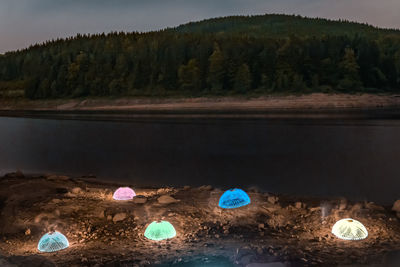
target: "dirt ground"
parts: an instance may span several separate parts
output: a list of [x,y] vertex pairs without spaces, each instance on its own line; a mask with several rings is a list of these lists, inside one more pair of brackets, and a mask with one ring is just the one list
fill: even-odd
[[222,111],[226,110],[235,111],[265,111],[277,109],[345,109],[360,108],[364,109],[373,108],[395,108],[400,107],[400,95],[376,94],[334,94],[314,93],[303,95],[276,95],[256,97],[210,97],[188,98],[147,98],[143,97],[110,99],[102,98],[60,100],[40,100],[32,101],[24,99],[6,100],[4,99],[0,101],[0,110],[41,110],[74,111],[159,111],[180,111],[184,112],[193,111]]
[[[252,201],[250,205],[236,209],[229,210],[218,208],[218,201],[224,190],[230,188],[217,189],[210,186],[174,188],[138,188],[131,184],[137,195],[132,201],[117,201],[112,199],[112,192],[121,185],[96,180],[92,177],[70,177],[54,175],[26,176],[17,171],[0,178],[0,266],[246,266],[250,267],[265,266],[400,266],[398,259],[400,254],[400,221],[390,207],[383,207],[370,202],[356,203],[341,199],[302,198],[293,196],[286,196],[246,189]],[[337,239],[331,232],[332,225],[339,219],[349,217],[362,221],[370,234],[367,239],[359,241],[345,241]],[[69,240],[70,248],[54,253],[40,253],[37,249],[37,243],[42,235],[51,230],[61,231]],[[146,226],[154,220],[167,220],[173,224],[177,232],[176,238],[158,242],[145,239],[144,234]]]

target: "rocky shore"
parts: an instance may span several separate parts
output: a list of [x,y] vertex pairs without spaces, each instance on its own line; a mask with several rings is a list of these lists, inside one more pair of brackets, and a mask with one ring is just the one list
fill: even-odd
[[[325,199],[278,195],[245,188],[251,199],[251,204],[237,209],[228,210],[218,207],[218,199],[227,188],[216,189],[210,186],[174,188],[138,188],[134,185],[127,185],[135,189],[137,196],[130,201],[117,201],[112,198],[113,191],[122,185],[99,181],[92,177],[70,177],[55,175],[26,176],[19,171],[0,178],[0,266],[246,266],[250,267],[265,266],[400,266],[400,210],[400,202],[387,208],[370,202],[351,202],[344,199]],[[360,241],[341,241],[330,232],[336,220],[349,217],[362,221],[369,233],[368,238]],[[40,253],[37,249],[38,241],[42,235],[51,230],[61,231],[69,240],[70,248],[54,253]],[[175,238],[159,242],[147,240],[143,234],[147,225],[156,220],[166,220],[173,224],[177,233]]]

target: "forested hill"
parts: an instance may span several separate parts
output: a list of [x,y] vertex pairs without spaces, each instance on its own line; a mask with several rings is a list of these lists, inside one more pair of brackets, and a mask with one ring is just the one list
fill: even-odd
[[91,35],[81,35],[71,38],[52,41],[23,50],[0,55],[0,97],[57,98],[96,96],[169,96],[192,96],[211,95],[289,93],[320,92],[400,92],[400,32],[395,30],[382,30],[367,25],[347,22],[338,22],[321,19],[309,19],[296,16],[272,15],[263,16],[218,18],[184,25],[178,27],[155,32],[143,33],[119,33]]
[[320,37],[326,35],[347,35],[352,36],[357,35],[361,36],[378,37],[383,35],[400,34],[400,30],[390,29],[380,29],[370,25],[346,21],[337,21],[320,18],[308,18],[300,16],[293,16],[277,14],[269,14],[271,15],[246,16],[235,16],[209,19],[197,22],[191,22],[172,29],[182,33],[198,33],[231,34],[243,34],[254,37],[276,37],[280,38],[295,35],[303,37]]

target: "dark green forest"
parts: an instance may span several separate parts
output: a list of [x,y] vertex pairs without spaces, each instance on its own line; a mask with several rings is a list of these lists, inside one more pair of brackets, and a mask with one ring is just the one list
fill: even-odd
[[239,16],[211,19],[147,33],[130,33],[116,32],[108,34],[80,35],[70,38],[53,40],[21,50],[0,55],[0,97],[24,97],[32,99],[63,98],[95,96],[185,96],[290,93],[339,92],[400,93],[400,30],[379,29],[368,25],[344,21],[332,21],[324,19],[311,19],[298,16],[278,15]]

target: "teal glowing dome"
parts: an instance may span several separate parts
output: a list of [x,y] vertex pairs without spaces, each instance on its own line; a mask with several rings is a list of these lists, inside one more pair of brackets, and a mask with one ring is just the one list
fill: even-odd
[[176,236],[176,232],[175,229],[172,224],[166,221],[159,221],[161,222],[153,221],[146,229],[144,235],[147,239],[158,241],[172,238]]
[[237,208],[250,204],[251,201],[249,195],[248,197],[247,193],[240,189],[234,188],[236,189],[231,189],[226,191],[220,198],[219,202],[219,206],[222,208],[228,209]]
[[57,231],[49,233],[48,233],[43,236],[39,241],[38,246],[38,250],[42,252],[53,252],[65,249],[69,246],[69,243],[67,239],[64,235]]

